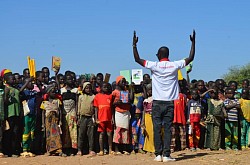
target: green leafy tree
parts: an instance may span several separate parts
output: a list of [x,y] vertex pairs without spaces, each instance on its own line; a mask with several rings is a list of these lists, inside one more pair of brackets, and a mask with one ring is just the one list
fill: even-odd
[[223,78],[228,84],[228,82],[233,80],[237,82],[238,82],[240,88],[242,81],[242,80],[246,79],[250,79],[250,63],[247,64],[243,66],[234,66],[230,67],[228,73],[227,72],[224,76],[223,74]]

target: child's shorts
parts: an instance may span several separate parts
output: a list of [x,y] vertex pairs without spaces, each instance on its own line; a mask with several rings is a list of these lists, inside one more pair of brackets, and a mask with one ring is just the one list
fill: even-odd
[[98,125],[98,130],[96,131],[101,132],[112,132],[113,130],[113,126],[111,122],[112,121],[102,121],[104,122],[100,122]]

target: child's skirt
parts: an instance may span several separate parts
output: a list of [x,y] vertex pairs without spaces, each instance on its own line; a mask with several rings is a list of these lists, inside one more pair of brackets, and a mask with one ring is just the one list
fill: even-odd
[[129,127],[130,113],[129,111],[123,112],[117,112],[116,110],[115,115],[115,121],[116,127],[114,131],[113,142],[119,144],[130,144]]
[[151,153],[155,152],[154,143],[153,125],[152,118],[151,114],[146,113],[145,116],[145,128],[146,126],[145,133],[145,138],[143,150],[147,151],[148,152],[153,152]]
[[58,150],[62,148],[62,144],[60,136],[60,132],[61,132],[59,127],[58,126],[58,120],[59,120],[55,112],[50,112],[46,117],[45,121],[46,133],[46,146],[47,152],[50,152]]

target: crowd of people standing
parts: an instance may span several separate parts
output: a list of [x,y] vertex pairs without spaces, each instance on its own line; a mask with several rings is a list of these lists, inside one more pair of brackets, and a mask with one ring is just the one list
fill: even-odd
[[166,46],[159,49],[157,55],[159,63],[141,59],[137,50],[138,38],[134,32],[133,43],[133,51],[135,61],[152,72],[152,77],[145,73],[140,85],[131,84],[122,76],[118,76],[113,83],[106,82],[102,73],[77,76],[73,71],[67,71],[63,74],[59,74],[57,70],[54,76],[50,76],[50,71],[46,66],[36,72],[35,77],[30,77],[29,69],[24,69],[22,74],[14,73],[7,69],[2,69],[0,80],[0,157],[7,155],[13,157],[33,157],[40,154],[67,156],[82,155],[86,154],[103,156],[107,154],[114,155],[137,153],[155,153],[155,161],[176,161],[170,156],[171,152],[187,149],[194,151],[201,149],[214,150],[224,149],[229,150],[245,149],[250,147],[249,135],[250,125],[250,104],[249,83],[248,79],[243,80],[241,88],[238,90],[238,83],[232,80],[227,84],[222,78],[206,83],[202,80],[195,80],[189,81],[188,70],[186,79],[178,79],[178,70],[183,68],[194,60],[195,50],[195,30],[190,38],[192,44],[190,54],[185,60],[169,62],[169,50]]

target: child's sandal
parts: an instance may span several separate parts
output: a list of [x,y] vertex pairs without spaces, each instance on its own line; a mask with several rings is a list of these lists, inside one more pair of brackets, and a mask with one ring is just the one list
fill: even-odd
[[66,154],[62,152],[58,154],[60,155],[59,156],[63,157],[67,157],[67,154]]
[[25,157],[30,157],[30,156],[28,152],[24,152],[20,154],[22,155],[20,156]]
[[104,149],[104,155],[107,155],[108,154],[108,150],[106,149]]
[[6,156],[2,153],[0,153],[0,158],[4,158]]
[[145,154],[147,153],[141,149],[140,150],[139,148],[138,153]]
[[36,155],[30,152],[28,152],[29,156],[31,157],[35,157]]
[[99,151],[101,152],[97,153],[98,156],[104,156],[104,152],[103,151]]
[[130,155],[130,153],[126,151],[124,151],[124,155]]
[[117,154],[113,151],[112,151],[108,154],[111,155],[115,155]]
[[115,153],[115,155],[122,155],[122,153],[118,151],[118,152]]

